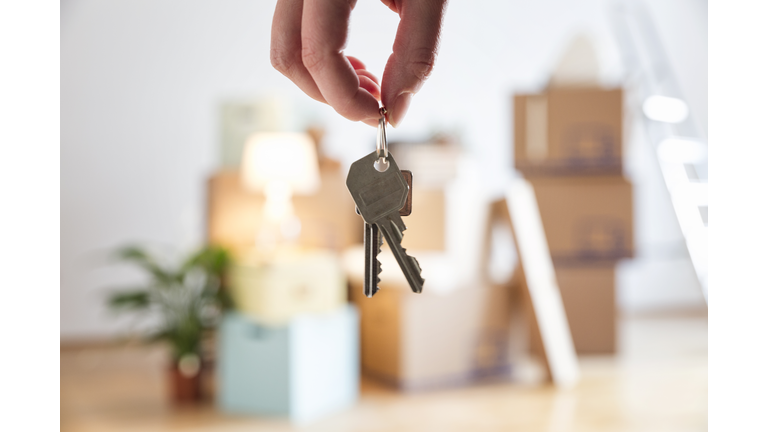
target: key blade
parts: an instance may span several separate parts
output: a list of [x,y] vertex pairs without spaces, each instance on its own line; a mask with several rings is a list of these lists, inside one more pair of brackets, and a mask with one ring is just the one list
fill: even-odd
[[379,291],[380,275],[382,271],[381,264],[377,256],[381,253],[381,247],[383,243],[383,237],[376,225],[371,225],[375,228],[376,248],[375,273],[375,279],[376,281],[373,293],[374,294]]
[[364,223],[365,267],[365,272],[363,292],[366,297],[370,298],[378,292],[379,275],[381,272],[381,265],[378,259],[378,253],[380,253],[381,241],[381,235],[377,226],[372,224]]
[[403,232],[407,229],[405,224],[401,217],[398,216],[397,218],[392,218],[390,219],[390,223],[395,231],[396,229],[396,234],[398,235],[399,241],[402,241],[403,236]]
[[425,281],[421,276],[421,268],[417,260],[413,257],[407,254],[401,243],[403,234],[399,227],[404,225],[398,213],[395,212],[380,220],[376,223],[387,242],[413,292],[417,293],[421,293]]

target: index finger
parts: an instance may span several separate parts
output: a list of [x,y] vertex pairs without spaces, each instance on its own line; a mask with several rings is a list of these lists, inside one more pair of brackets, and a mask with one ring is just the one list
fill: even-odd
[[338,0],[305,0],[302,15],[302,62],[309,72],[327,103],[343,116],[354,121],[378,118],[379,104],[375,97],[369,92],[361,87],[359,78],[352,65],[343,54],[346,43],[349,16],[356,1]]

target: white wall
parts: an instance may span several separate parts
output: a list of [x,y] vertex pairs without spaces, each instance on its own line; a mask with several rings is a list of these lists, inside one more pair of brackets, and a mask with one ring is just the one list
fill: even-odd
[[[61,339],[106,337],[115,334],[125,322],[115,320],[103,307],[105,287],[130,283],[139,276],[123,268],[105,265],[104,253],[117,245],[139,241],[167,245],[170,250],[183,250],[203,240],[205,178],[218,164],[217,105],[224,98],[280,94],[327,126],[329,149],[349,163],[364,153],[374,138],[373,129],[346,121],[328,108],[307,98],[269,65],[269,37],[274,1],[250,0],[191,1],[187,0],[68,0],[62,4],[61,57]],[[391,139],[425,136],[438,129],[459,131],[469,149],[487,168],[483,181],[490,190],[498,189],[511,168],[511,121],[510,96],[516,88],[529,88],[541,83],[569,36],[584,29],[595,38],[605,80],[616,81],[621,77],[620,57],[611,35],[604,0],[570,0],[474,2],[454,0],[448,7],[440,56],[432,78],[415,98],[405,122],[390,134]],[[389,54],[398,18],[376,0],[360,0],[353,15],[347,53],[361,58],[379,77]],[[693,112],[701,111],[701,87],[690,89],[698,98]],[[701,83],[701,70],[681,68]],[[706,114],[706,78],[704,74],[703,110]],[[649,200],[667,199],[653,194]],[[688,1],[689,9],[701,4]]]

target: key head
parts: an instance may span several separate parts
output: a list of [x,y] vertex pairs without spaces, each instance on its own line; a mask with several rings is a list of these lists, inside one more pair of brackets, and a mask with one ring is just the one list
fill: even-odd
[[408,170],[400,170],[409,188],[407,196],[405,205],[400,209],[400,216],[409,216],[412,211],[412,172]]
[[369,223],[373,223],[390,213],[399,211],[405,205],[409,188],[391,153],[387,156],[388,168],[385,172],[380,172],[373,166],[379,157],[375,151],[352,164],[346,181],[347,186],[363,219]]

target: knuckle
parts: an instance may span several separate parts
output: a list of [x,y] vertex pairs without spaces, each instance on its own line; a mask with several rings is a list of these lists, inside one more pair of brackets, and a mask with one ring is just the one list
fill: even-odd
[[302,42],[301,59],[304,66],[311,71],[318,71],[322,66],[326,56],[318,46],[317,44],[310,41],[306,40]]
[[431,74],[433,70],[437,54],[434,49],[425,48],[416,50],[412,53],[407,64],[407,70],[420,81],[426,80]]
[[291,70],[294,66],[296,62],[295,55],[291,55],[288,51],[277,48],[272,48],[270,51],[270,58],[271,64],[276,70],[285,75],[288,75]]

